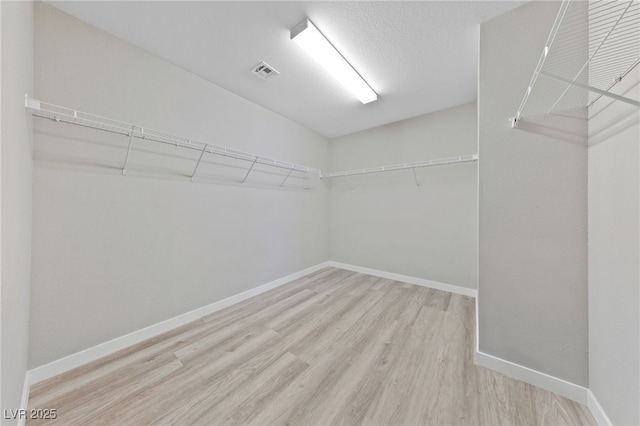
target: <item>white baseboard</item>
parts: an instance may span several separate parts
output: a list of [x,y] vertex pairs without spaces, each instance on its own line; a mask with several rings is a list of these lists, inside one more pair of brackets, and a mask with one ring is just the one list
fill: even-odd
[[438,282],[420,278],[403,275],[379,270],[363,267],[337,262],[329,260],[328,265],[332,267],[338,268],[360,273],[371,275],[421,286],[449,292],[466,296],[476,297],[476,290],[464,287],[448,284]]
[[598,425],[603,426],[612,426],[612,422],[590,389],[587,392],[587,404],[586,404]]
[[478,351],[475,353],[476,359],[476,364],[493,370],[515,379],[519,380],[560,395],[584,405],[587,405],[587,395],[588,389],[570,382],[564,380],[500,358]]
[[477,292],[475,300],[475,332],[474,349],[475,353],[476,353],[480,352],[479,347],[479,335],[480,337],[479,326],[480,321],[479,318],[479,293],[480,293],[477,289]]
[[325,262],[275,280],[238,294],[191,311],[114,339],[70,355],[60,359],[32,369],[28,371],[29,384],[34,384],[98,359],[130,346],[178,327],[225,308],[290,282],[329,266],[329,262]]
[[[147,327],[49,363],[27,371],[25,376],[20,408],[27,411],[30,386],[34,384],[111,354],[117,351],[193,321],[210,314],[285,284],[327,267],[333,267],[441,290],[476,298],[476,290],[414,277],[332,261],[327,261],[259,286],[238,294]],[[476,364],[486,367],[511,377],[558,394],[587,406],[599,425],[612,426],[611,421],[593,394],[589,389],[479,351],[476,346]],[[18,421],[18,426],[24,426],[25,419]]]
[[[23,389],[21,398],[20,407],[21,412],[27,413],[30,388],[30,371],[26,371],[23,385]],[[24,426],[26,422],[26,416],[18,418],[18,426]]]

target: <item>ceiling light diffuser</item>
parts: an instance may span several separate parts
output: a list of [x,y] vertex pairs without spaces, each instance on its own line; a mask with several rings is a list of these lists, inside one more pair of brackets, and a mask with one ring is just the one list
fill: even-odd
[[377,100],[377,95],[366,82],[314,25],[308,18],[307,18],[291,30],[291,38],[320,64],[327,71],[364,104]]

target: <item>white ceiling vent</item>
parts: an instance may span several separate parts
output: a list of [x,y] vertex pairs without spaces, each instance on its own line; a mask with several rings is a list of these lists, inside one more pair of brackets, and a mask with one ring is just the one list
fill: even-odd
[[253,73],[263,79],[266,80],[279,74],[279,72],[265,62],[262,62],[252,69]]

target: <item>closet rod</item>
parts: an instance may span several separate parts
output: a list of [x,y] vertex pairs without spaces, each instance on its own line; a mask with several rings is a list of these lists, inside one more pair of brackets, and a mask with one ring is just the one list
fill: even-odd
[[[245,152],[222,146],[215,145],[165,133],[142,127],[79,111],[31,98],[25,94],[25,107],[30,110],[33,116],[52,120],[113,133],[129,136],[129,145],[122,174],[126,174],[126,166],[129,160],[130,148],[134,138],[186,148],[198,151],[202,154],[207,153],[249,162],[253,165],[258,164],[304,173],[310,173],[317,174],[319,178],[323,178],[321,170],[297,164]],[[193,174],[197,171],[197,166]]]
[[[477,161],[478,159],[478,154],[469,155],[439,159],[399,164],[352,170],[328,173],[322,176],[327,178],[340,177],[346,177],[356,175],[392,171],[403,170],[407,170],[424,167],[443,165]],[[416,183],[418,184],[417,178]]]

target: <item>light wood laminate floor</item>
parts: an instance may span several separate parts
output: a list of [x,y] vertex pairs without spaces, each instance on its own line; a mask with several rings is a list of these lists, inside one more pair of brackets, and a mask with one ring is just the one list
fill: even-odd
[[70,425],[127,424],[235,425],[342,425],[595,424],[587,408],[567,399],[473,364],[475,307],[472,298],[332,268],[327,268],[174,330],[31,387],[29,408],[56,408],[58,418],[41,423]]

